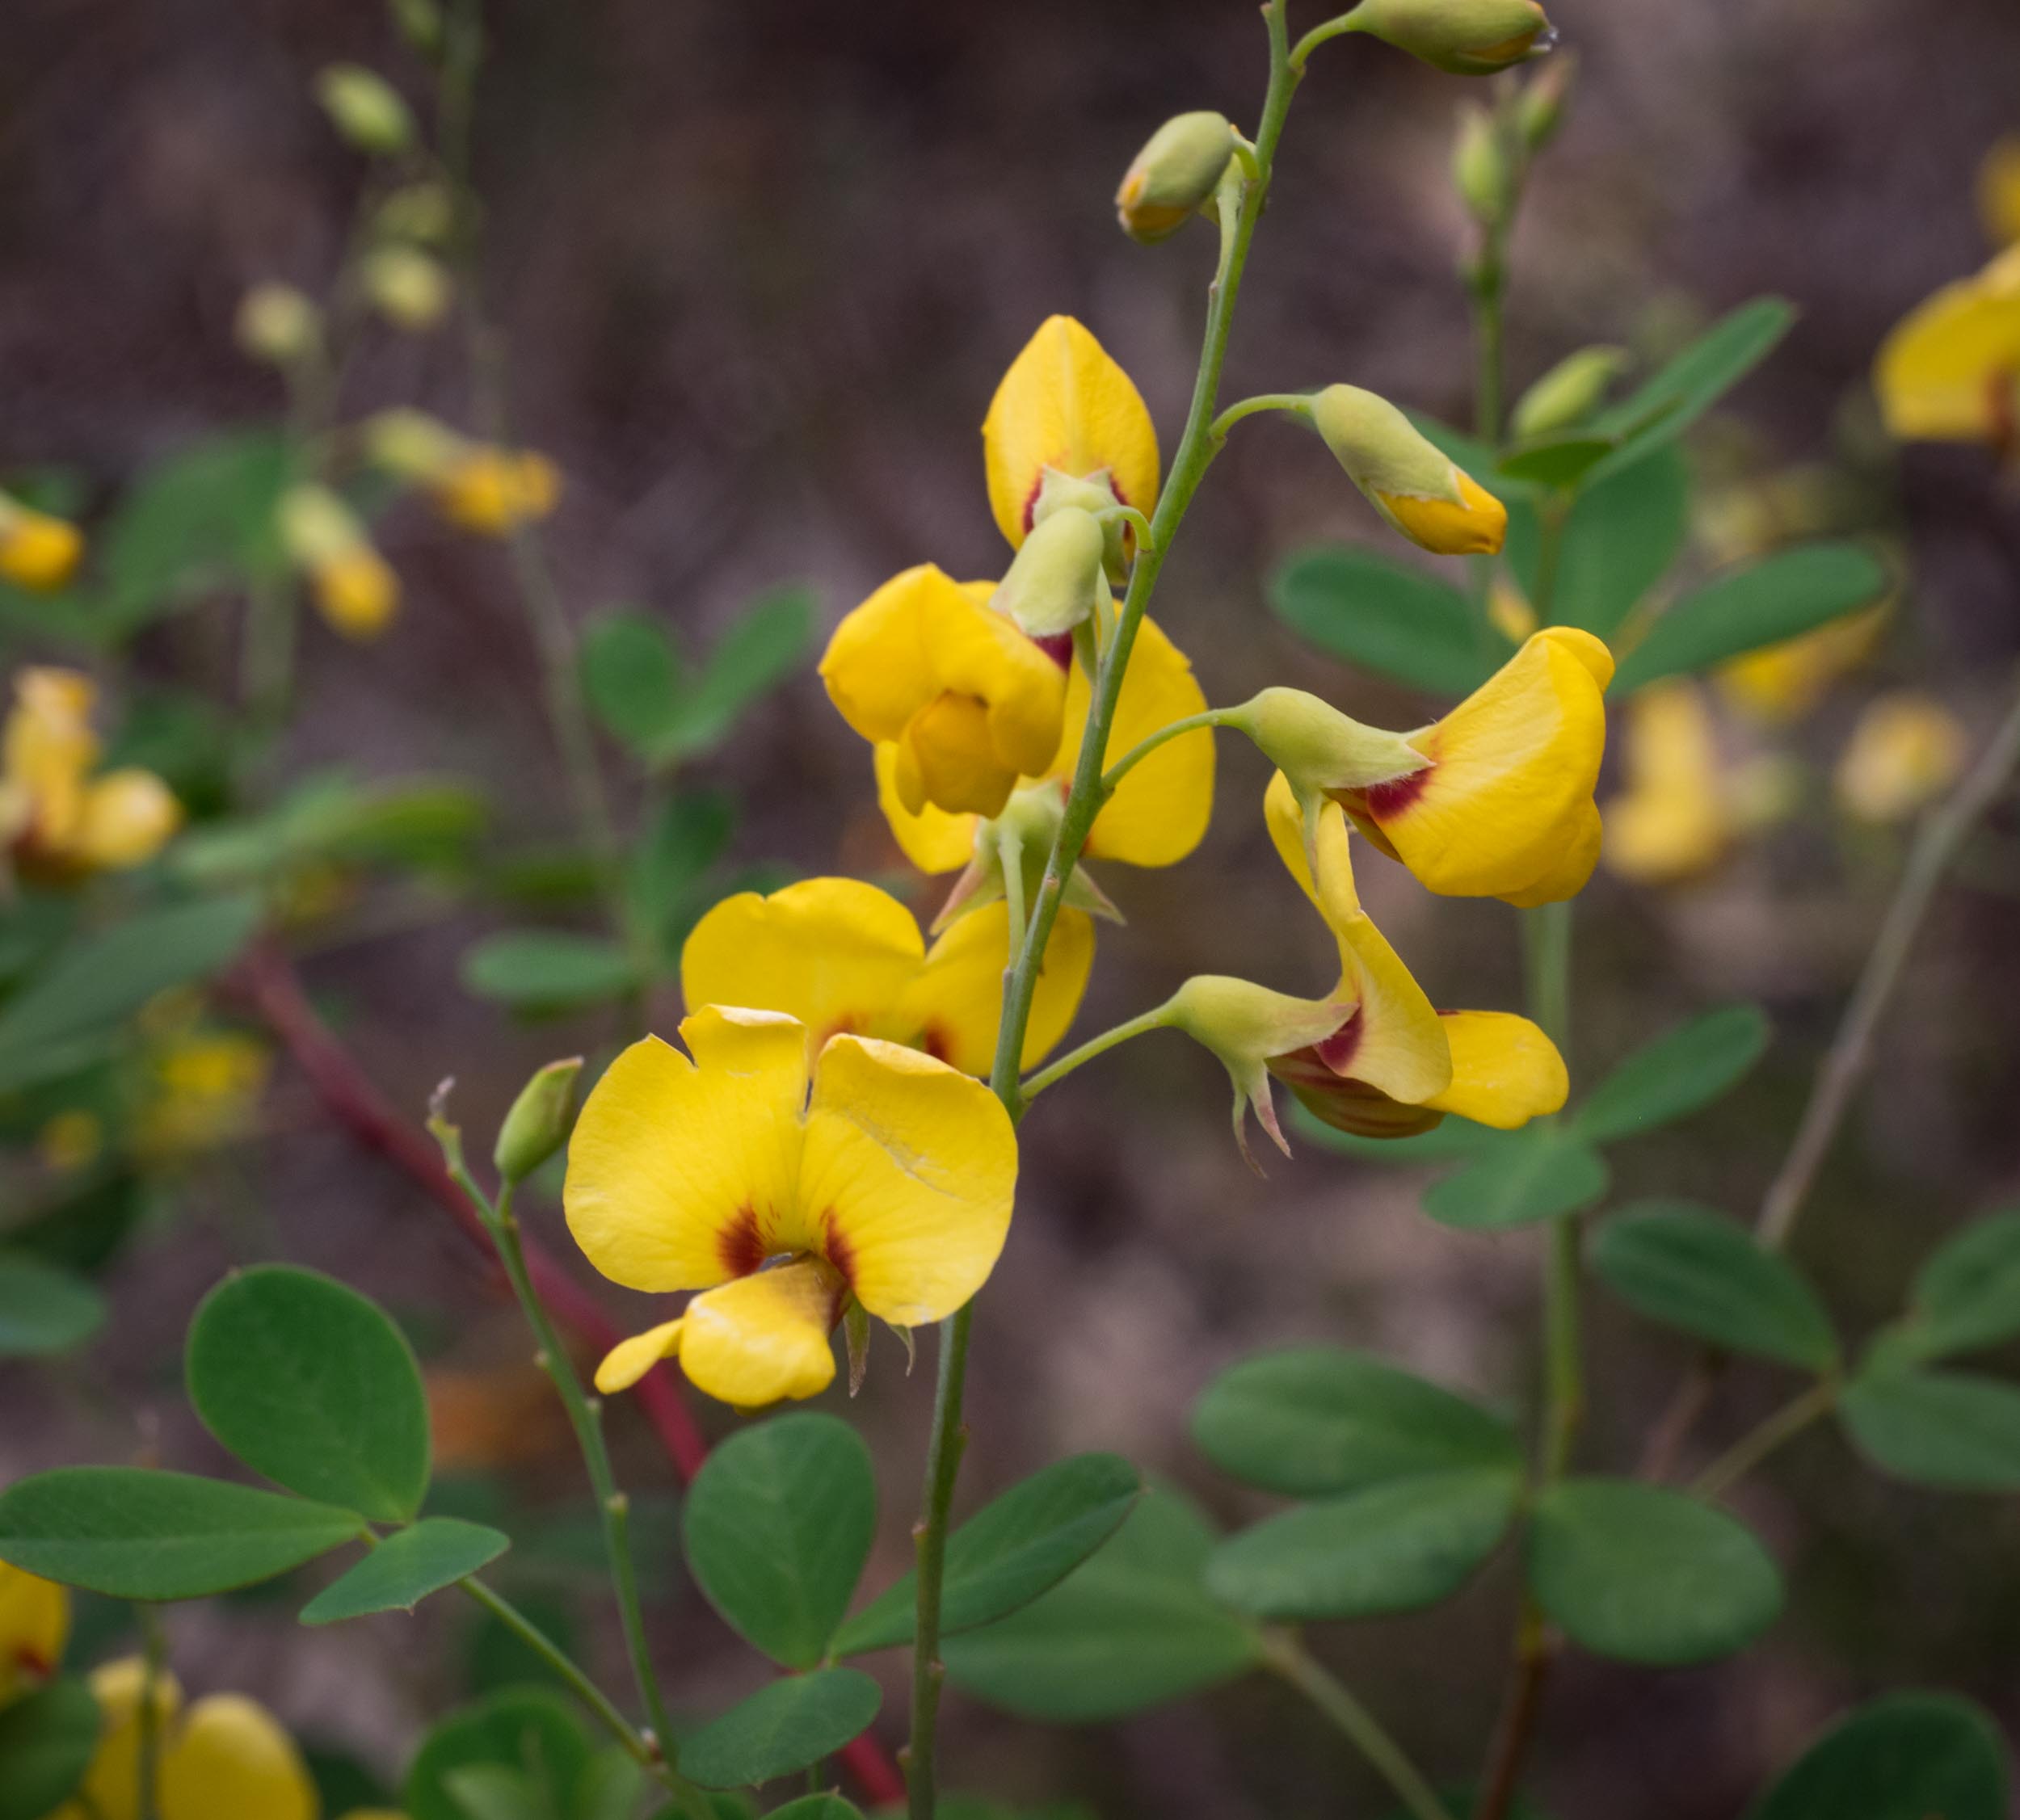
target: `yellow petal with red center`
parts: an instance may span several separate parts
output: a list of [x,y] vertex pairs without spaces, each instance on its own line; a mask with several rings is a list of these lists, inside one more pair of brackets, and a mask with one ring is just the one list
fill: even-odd
[[193,1704],[160,1760],[159,1820],[317,1820],[321,1805],[301,1755],[288,1734],[263,1706],[240,1695],[223,1694],[209,1696]]
[[[1602,689],[1614,667],[1604,643],[1575,628],[1552,627],[1534,634],[1497,674],[1444,719],[1412,739],[1429,761],[1424,772],[1358,793],[1355,803],[1420,882],[1441,894],[1495,896],[1532,902],[1575,895],[1598,856],[1590,801],[1604,749],[1605,727]],[[1582,866],[1566,864],[1567,850],[1576,845]]]
[[[99,1708],[100,1730],[91,1761],[72,1801],[58,1809],[50,1820],[139,1820],[138,1772],[142,1696],[147,1675],[141,1659],[127,1657],[101,1666],[89,1676],[91,1692]],[[154,1704],[158,1725],[165,1733],[181,1707],[181,1691],[173,1675],[164,1672],[155,1677]]]
[[1464,472],[1454,469],[1460,498],[1458,502],[1401,494],[1381,494],[1380,503],[1406,536],[1421,547],[1437,553],[1451,555],[1497,553],[1505,540],[1508,516],[1504,505]]
[[805,1025],[811,1052],[840,1031],[894,1035],[890,1015],[924,963],[925,946],[913,914],[886,893],[859,880],[826,876],[798,882],[768,896],[744,892],[721,901],[704,916],[688,937],[681,955],[682,990],[691,1011],[711,1004],[737,1006],[784,1013]]
[[1504,1130],[1517,1128],[1530,1119],[1560,1111],[1568,1095],[1568,1076],[1560,1053],[1542,1029],[1527,1019],[1506,1013],[1464,1011],[1444,1014],[1441,1019],[1451,1054],[1452,1076],[1450,1086],[1425,1103],[1428,1107]]
[[181,807],[165,783],[154,774],[135,767],[109,771],[90,784],[85,793],[75,843],[79,856],[92,867],[112,869],[135,867],[151,859],[177,830],[183,819]]
[[973,813],[951,813],[928,802],[917,813],[907,809],[899,797],[896,782],[900,748],[893,742],[876,746],[874,763],[878,801],[896,842],[912,864],[930,874],[959,869],[970,860],[978,818]]
[[752,1409],[784,1399],[802,1399],[818,1394],[833,1380],[835,1367],[830,1335],[840,1313],[840,1292],[835,1274],[820,1263],[802,1260],[745,1277],[694,1297],[679,1326],[676,1351],[683,1370],[699,1389],[740,1409]]
[[[987,1078],[991,1070],[1000,1023],[1004,971],[1008,960],[1009,915],[1007,904],[998,901],[959,918],[937,939],[883,1032],[912,1044],[968,1074]],[[1093,921],[1085,912],[1067,907],[1059,913],[1042,963],[1020,1066],[1034,1066],[1063,1036],[1077,1012],[1091,969],[1094,948]]]
[[1875,359],[1875,381],[1884,421],[1891,433],[1900,439],[1991,442],[2011,438],[2020,390],[2020,248],[2011,248],[1977,275],[1944,286],[1912,311],[1886,338]]
[[1160,468],[1155,429],[1137,388],[1088,329],[1071,317],[1055,314],[1045,322],[1012,364],[992,399],[983,429],[989,499],[996,523],[1013,547],[1022,544],[1047,469],[1080,479],[1105,476],[1117,499],[1149,514],[1155,506]]
[[69,1594],[65,1587],[0,1562],[0,1708],[34,1683],[55,1673],[69,1632],[70,1609]]
[[678,1356],[684,1321],[677,1318],[619,1343],[598,1365],[594,1379],[596,1389],[603,1394],[613,1394],[630,1389],[663,1359]]
[[[1197,848],[1210,822],[1216,761],[1214,733],[1203,729],[1175,738],[1132,769],[1096,817],[1087,846],[1086,856],[1148,868],[1176,864]],[[1147,619],[1140,626],[1119,696],[1105,761],[1112,763],[1147,737],[1179,720],[1204,712],[1207,704],[1189,660],[1157,624]],[[1076,664],[1067,683],[1066,725],[1070,732],[1052,768],[1053,775],[1070,782],[1084,733],[1091,694],[1086,677]]]
[[944,1318],[963,1305],[985,1282],[1008,1234],[1017,1166],[1016,1140],[1006,1111],[983,1083],[927,1055],[885,1042],[841,1036],[827,1045],[816,1066],[800,1183],[800,1198],[819,1249],[843,1276],[867,1310],[888,1322],[908,1326]]
[[807,1074],[805,1027],[780,1013],[710,1006],[688,1016],[680,1028],[693,1060],[656,1037],[634,1043],[615,1060],[589,1095],[570,1141],[563,1199],[570,1229],[592,1265],[614,1281],[648,1292],[705,1288],[751,1271],[774,1253],[804,1248],[805,1232],[795,1198]]

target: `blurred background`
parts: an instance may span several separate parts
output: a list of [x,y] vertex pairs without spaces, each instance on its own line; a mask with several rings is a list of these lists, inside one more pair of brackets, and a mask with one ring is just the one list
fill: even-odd
[[[962,575],[995,574],[1004,559],[983,490],[978,425],[1001,369],[1046,313],[1085,322],[1143,391],[1168,449],[1193,378],[1211,233],[1133,246],[1115,229],[1110,195],[1132,152],[1167,114],[1214,107],[1252,123],[1265,74],[1255,10],[1240,0],[1029,0],[1015,8],[495,0],[475,121],[488,301],[507,344],[516,432],[566,477],[549,538],[562,596],[575,615],[638,608],[704,647],[755,594],[804,582],[826,628],[889,573],[932,559]],[[1682,1126],[1622,1147],[1614,1200],[1685,1194],[1750,1217],[1786,1140],[1898,868],[1905,830],[1835,807],[1830,778],[1862,705],[1913,682],[1959,717],[1975,746],[2020,656],[2020,511],[1983,452],[1883,442],[1866,385],[1879,338],[1927,292],[1976,267],[1988,251],[1972,192],[1981,155],[2020,120],[2020,18],[2008,0],[1761,0],[1742,8],[1559,0],[1552,15],[1582,60],[1563,136],[1542,160],[1513,249],[1509,369],[1517,389],[1575,346],[1617,342],[1646,366],[1715,315],[1761,292],[1800,308],[1782,347],[1690,444],[1701,481],[1694,572],[1786,528],[1874,532],[1900,553],[1905,579],[1886,628],[1808,713],[1752,720],[1722,701],[1721,738],[1792,761],[1794,811],[1684,883],[1601,875],[1579,907],[1573,1078],[1590,1078],[1650,1033],[1702,1007],[1750,998],[1767,1007],[1775,1037],[1765,1063],[1730,1099]],[[1361,1345],[1497,1403],[1526,1407],[1536,1382],[1537,1231],[1488,1238],[1439,1228],[1416,1209],[1420,1176],[1298,1143],[1295,1159],[1243,1166],[1218,1066],[1176,1037],[1153,1039],[1087,1069],[1025,1125],[1025,1183],[1011,1246],[979,1312],[963,1505],[1067,1450],[1110,1448],[1197,1494],[1231,1522],[1265,1507],[1206,1469],[1186,1416],[1202,1383],[1233,1357],[1271,1342]],[[11,0],[0,69],[0,468],[67,471],[86,523],[133,476],[192,438],[281,408],[271,375],[235,345],[233,318],[249,285],[284,279],[314,292],[340,257],[362,167],[307,99],[334,60],[370,63],[425,92],[378,6],[321,0]],[[616,1673],[580,1541],[587,1506],[516,1317],[410,1182],[360,1150],[283,1058],[255,1133],[190,1164],[121,1255],[112,1279],[118,1317],[82,1373],[11,1368],[0,1375],[0,1473],[146,1454],[214,1465],[175,1368],[191,1308],[224,1267],[263,1255],[333,1270],[408,1322],[430,1370],[445,1465],[469,1509],[528,1511],[529,1594]],[[1574,1658],[1550,1690],[1535,1789],[1554,1813],[1713,1820],[1820,1723],[1865,1694],[1909,1683],[1951,1686],[2020,1725],[2020,1511],[2009,1498],[1937,1498],[1860,1471],[1829,1432],[1791,1446],[1740,1495],[1784,1565],[1791,1608],[1767,1639],[1716,1669],[1643,1671]],[[1370,44],[1343,40],[1315,61],[1250,267],[1226,395],[1350,379],[1455,422],[1470,416],[1471,357],[1447,152],[1462,85]],[[1898,1307],[1901,1283],[1963,1219],[2017,1196],[2020,834],[2009,809],[1939,904],[1796,1253],[1857,1335]],[[494,839],[534,848],[570,823],[541,702],[536,657],[500,551],[398,508],[377,528],[407,591],[384,641],[306,631],[292,766],[470,780],[492,803]],[[1105,1817],[1376,1814],[1387,1804],[1361,1767],[1281,1690],[1254,1679],[1223,1694],[1116,1727],[1060,1733],[949,1701],[956,1786],[1010,1799],[1076,1796]],[[1265,578],[1290,549],[1386,535],[1317,444],[1267,420],[1244,427],[1205,490],[1157,603],[1212,700],[1294,679],[1363,718],[1408,726],[1425,717],[1408,693],[1314,656],[1273,620]],[[183,1679],[259,1691],[301,1734],[388,1776],[425,1718],[480,1680],[509,1676],[494,1640],[438,1610],[309,1635],[281,1604],[235,1600],[170,1616]],[[444,1074],[483,1133],[549,1057],[608,1045],[608,1015],[528,1022],[458,983],[462,951],[499,918],[448,903],[303,963],[318,1002],[396,1104],[418,1116]],[[1105,930],[1081,1030],[1154,1003],[1198,971],[1243,973],[1301,994],[1331,983],[1330,941],[1269,854],[1261,760],[1224,742],[1215,826],[1181,868],[1100,879],[1129,919]],[[866,752],[828,706],[810,664],[691,773],[741,803],[734,857],[784,875],[847,870],[883,877],[929,915],[944,885],[907,871],[877,815]],[[1423,1760],[1463,1779],[1500,1695],[1513,1591],[1491,1571],[1432,1618],[1320,1629],[1315,1642]],[[1513,1007],[1520,977],[1514,921],[1500,905],[1434,898],[1371,857],[1363,889],[1436,1003]],[[1580,1459],[1622,1469],[1635,1459],[1687,1361],[1688,1348],[1593,1292]],[[652,1616],[675,1699],[697,1709],[757,1685],[762,1666],[682,1583],[663,1523]],[[874,1583],[898,1572],[932,1393],[886,1346],[855,1410],[876,1447],[884,1508]],[[458,337],[368,338],[346,408],[416,401],[457,424],[471,415]],[[1761,1371],[1732,1373],[1706,1417],[1704,1457],[1775,1404],[1786,1387]],[[633,1412],[612,1416],[623,1473],[662,1517],[674,1487]],[[134,675],[210,662],[199,624],[151,632],[133,650]],[[565,1249],[556,1202],[528,1210]]]

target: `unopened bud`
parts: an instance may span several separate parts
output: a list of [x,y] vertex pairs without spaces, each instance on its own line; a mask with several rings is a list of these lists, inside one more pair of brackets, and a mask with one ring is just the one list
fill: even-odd
[[364,292],[379,313],[396,327],[418,334],[440,322],[448,305],[452,286],[446,270],[434,257],[412,246],[397,244],[379,247],[365,256],[360,275]]
[[1419,546],[1441,554],[1492,554],[1500,550],[1507,528],[1507,509],[1416,429],[1401,410],[1378,395],[1358,388],[1338,384],[1327,388],[1311,400],[1311,418],[1331,450],[1361,491],[1393,526]]
[[1211,198],[1235,152],[1235,130],[1224,115],[1201,110],[1177,116],[1161,126],[1138,153],[1125,176],[1116,198],[1119,221],[1131,237],[1148,244],[1167,237]]
[[1517,441],[1536,439],[1572,428],[1584,421],[1598,408],[1609,386],[1628,364],[1627,351],[1615,346],[1592,346],[1573,352],[1539,378],[1523,394],[1513,411],[1510,427]]
[[[977,820],[970,863],[957,880],[930,927],[932,934],[940,934],[962,916],[1004,898],[1007,893],[1003,857],[1007,834],[1020,858],[1026,903],[1035,902],[1063,816],[1064,800],[1055,785],[1042,782],[1016,790],[996,818]],[[1063,905],[1121,924],[1122,915],[1083,866],[1077,864],[1068,876],[1062,898]]]
[[276,281],[255,285],[241,299],[234,330],[239,347],[250,358],[280,368],[291,367],[310,354],[321,344],[322,314],[314,302],[296,287]]
[[426,55],[432,55],[440,49],[444,36],[442,12],[435,0],[389,0],[389,10],[397,28],[409,46]]
[[311,570],[367,542],[366,532],[355,512],[339,494],[323,485],[311,483],[291,487],[282,497],[277,513],[281,544],[292,561],[299,567]]
[[1503,124],[1496,110],[1469,103],[1462,107],[1452,156],[1451,173],[1455,190],[1475,219],[1486,225],[1501,221],[1507,215],[1513,199],[1514,185]]
[[82,557],[83,539],[75,525],[35,509],[0,493],[0,578],[16,587],[36,592],[54,592],[67,584]]
[[1104,580],[1106,536],[1101,523],[1086,510],[1072,506],[1056,511],[1034,524],[991,599],[995,608],[1008,615],[1031,637],[1048,640],[1071,632],[1093,616]]
[[372,464],[406,481],[431,482],[439,479],[469,452],[467,442],[438,420],[411,407],[394,407],[373,414],[361,427],[365,456]]
[[1488,75],[1547,50],[1552,35],[1547,18],[1537,0],[1363,0],[1350,15],[1353,28],[1368,33],[1450,74]]
[[415,132],[411,114],[402,98],[381,76],[362,65],[346,63],[328,66],[316,78],[315,95],[339,135],[356,149],[373,155],[389,155],[405,150],[413,141]]
[[1301,795],[1335,790],[1361,790],[1411,775],[1424,769],[1429,761],[1402,735],[1362,725],[1314,695],[1292,687],[1269,687],[1237,708],[1223,711],[1222,722],[1245,733]]
[[392,193],[380,207],[372,223],[377,233],[384,237],[430,246],[439,245],[447,238],[453,222],[453,201],[448,190],[439,183],[421,182],[403,186]]
[[551,1062],[537,1071],[523,1088],[500,1127],[494,1152],[494,1163],[503,1182],[514,1184],[532,1174],[564,1144],[574,1124],[575,1091],[584,1064],[579,1057]]
[[315,482],[292,487],[282,497],[277,514],[281,544],[291,562],[309,578],[318,608],[332,628],[352,639],[372,638],[389,625],[399,602],[398,578],[371,543],[363,524],[351,506],[331,489]]
[[1515,124],[1527,150],[1533,153],[1543,149],[1554,138],[1563,123],[1566,106],[1579,69],[1576,52],[1567,51],[1551,56],[1526,84],[1515,105]]

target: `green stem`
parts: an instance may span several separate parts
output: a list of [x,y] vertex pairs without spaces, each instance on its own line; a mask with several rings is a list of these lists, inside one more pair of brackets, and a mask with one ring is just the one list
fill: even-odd
[[1294,48],[1288,53],[1288,63],[1294,78],[1301,77],[1310,56],[1323,44],[1340,35],[1361,29],[1354,19],[1357,8],[1312,28],[1300,38]]
[[1264,1664],[1301,1693],[1358,1749],[1416,1820],[1452,1820],[1452,1815],[1436,1792],[1388,1733],[1348,1688],[1308,1653],[1293,1636],[1279,1633],[1265,1640]]
[[138,1718],[138,1739],[136,1760],[137,1820],[159,1820],[159,1780],[161,1759],[161,1684],[166,1659],[166,1640],[158,1606],[143,1602],[134,1608],[143,1638],[142,1678]]
[[[1201,358],[1185,423],[1165,486],[1151,519],[1151,537],[1136,555],[1122,612],[1096,677],[1075,774],[1019,957],[1007,986],[990,1084],[1015,1121],[1023,1109],[1018,1074],[1038,975],[1069,879],[1100,808],[1106,746],[1134,639],[1175,535],[1215,451],[1211,427],[1236,298],[1298,75],[1290,61],[1285,0],[1269,0],[1263,11],[1270,44],[1270,76],[1254,148],[1256,176],[1241,180],[1238,208],[1221,209],[1222,246],[1209,301]],[[949,1511],[963,1440],[962,1402],[972,1322],[972,1303],[942,1325],[940,1364],[917,1540],[917,1612],[914,1645],[911,1734],[907,1766],[909,1820],[933,1820],[936,1805],[936,1726],[944,1668],[940,1661],[941,1601]]]
[[1763,1420],[1705,1469],[1688,1487],[1689,1496],[1713,1503],[1782,1445],[1829,1413],[1837,1403],[1837,1385],[1826,1379],[1812,1386]]
[[1113,1028],[1091,1039],[1028,1078],[1021,1084],[1021,1097],[1025,1103],[1078,1068],[1126,1041],[1165,1026],[1165,1007],[1160,1007]]
[[1543,499],[1538,505],[1539,528],[1535,583],[1530,603],[1538,625],[1552,624],[1555,594],[1560,570],[1562,550],[1569,508],[1568,500],[1562,494],[1553,494]]
[[1490,449],[1498,449],[1503,435],[1504,312],[1506,283],[1505,225],[1498,224],[1483,229],[1478,258],[1471,276],[1475,363],[1475,435]]
[[1028,927],[1022,837],[1014,828],[1004,826],[998,833],[998,860],[1003,873],[1007,913],[1008,944],[1005,973],[1006,982],[1020,960]]
[[1102,802],[1111,797],[1125,776],[1136,766],[1164,745],[1189,732],[1227,725],[1226,710],[1213,709],[1176,720],[1149,735],[1110,767],[1100,779],[1099,787]]
[[1243,399],[1226,408],[1213,420],[1210,433],[1216,446],[1223,443],[1235,423],[1265,411],[1278,411],[1308,418],[1312,412],[1311,395],[1295,393],[1265,393]]

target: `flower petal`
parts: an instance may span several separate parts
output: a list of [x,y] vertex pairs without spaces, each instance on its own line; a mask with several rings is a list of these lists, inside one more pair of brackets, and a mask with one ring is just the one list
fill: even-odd
[[894,784],[902,804],[915,814],[931,805],[953,813],[970,813],[991,818],[1000,812],[1015,786],[1018,771],[999,755],[991,736],[989,705],[976,696],[949,692],[940,695],[911,718],[898,741]]
[[886,742],[875,746],[874,760],[878,802],[897,843],[911,864],[928,874],[957,870],[967,864],[972,855],[978,816],[948,812],[928,801],[917,813],[907,809],[899,797],[896,780],[900,751],[896,743]]
[[1979,274],[1942,288],[1911,312],[1883,341],[1875,362],[1875,380],[1883,418],[1889,432],[1900,439],[1988,442],[2010,431],[2016,376],[2020,374],[2020,249],[2009,249]]
[[886,582],[842,620],[831,638],[819,670],[833,704],[854,731],[870,741],[895,741],[913,715],[940,692],[930,662],[926,623],[936,600],[959,586],[934,564],[910,568]]
[[102,775],[86,788],[75,845],[78,855],[91,867],[110,869],[133,868],[149,860],[177,830],[183,819],[182,807],[164,782],[152,772],[136,767],[124,767]]
[[1502,1129],[1517,1129],[1531,1118],[1560,1111],[1568,1095],[1568,1076],[1561,1055],[1542,1029],[1527,1019],[1506,1013],[1464,1011],[1443,1014],[1441,1019],[1452,1057],[1451,1086],[1425,1103],[1426,1106]]
[[1610,870],[1627,879],[1658,884],[1685,878],[1712,865],[1724,851],[1731,831],[1714,726],[1702,693],[1690,682],[1670,682],[1649,687],[1634,697],[1628,712],[1624,767],[1627,788],[1609,803],[1605,813],[1605,860]]
[[802,881],[765,897],[748,891],[722,900],[700,920],[682,947],[681,975],[684,998],[691,1011],[711,1004],[745,1007],[784,1013],[805,1025],[810,1053],[815,1053],[829,1036],[844,1031],[890,1034],[889,1016],[925,962],[925,946],[913,914],[886,893],[856,879],[827,877]]
[[159,1820],[317,1820],[321,1805],[302,1759],[292,1741],[271,1714],[257,1702],[237,1694],[217,1694],[196,1702],[160,1763]]
[[[141,1707],[147,1676],[142,1659],[132,1656],[103,1664],[90,1674],[90,1688],[101,1713],[99,1739],[90,1764],[70,1805],[57,1810],[63,1820],[81,1820],[86,1814],[97,1820],[137,1820]],[[166,1731],[181,1707],[181,1690],[173,1675],[163,1673],[154,1679],[154,1704],[158,1725]]]
[[70,1628],[69,1595],[65,1587],[0,1562],[0,1707],[23,1689],[27,1677],[42,1678],[53,1673],[60,1662]]
[[818,1394],[833,1380],[835,1367],[830,1335],[840,1313],[840,1297],[835,1274],[823,1264],[806,1260],[762,1271],[694,1297],[679,1324],[678,1356],[688,1378],[705,1393],[742,1409],[752,1409],[786,1398],[802,1399]]
[[821,1253],[840,1271],[866,1309],[892,1324],[907,1326],[943,1318],[962,1305],[985,1282],[1008,1234],[1017,1165],[1016,1138],[1004,1107],[979,1082],[928,1056],[887,1043],[844,1036],[830,1040],[817,1063],[800,1180],[800,1200]]
[[608,1352],[596,1368],[594,1383],[599,1393],[608,1395],[629,1389],[663,1358],[679,1356],[684,1319],[678,1318],[621,1341]]
[[680,1027],[694,1061],[656,1037],[634,1043],[616,1059],[591,1093],[571,1139],[563,1200],[570,1229],[591,1263],[611,1280],[645,1291],[705,1288],[750,1272],[775,1252],[801,1248],[805,1234],[794,1196],[807,1070],[804,1026],[780,1014],[713,1007],[693,1013]]
[[[992,1067],[1000,1021],[1004,972],[1008,956],[1008,907],[999,900],[957,919],[936,941],[889,1024],[891,1032],[970,1075],[987,1078]],[[1060,911],[1042,965],[1021,1061],[1025,1069],[1036,1065],[1062,1038],[1077,1012],[1093,962],[1094,938],[1092,919],[1083,911],[1069,908]]]
[[1046,468],[1080,478],[1105,473],[1118,499],[1149,514],[1156,504],[1159,461],[1154,427],[1134,384],[1084,326],[1071,317],[1054,314],[1042,325],[1008,369],[991,401],[983,430],[991,507],[998,525],[1014,548],[1028,532]]

